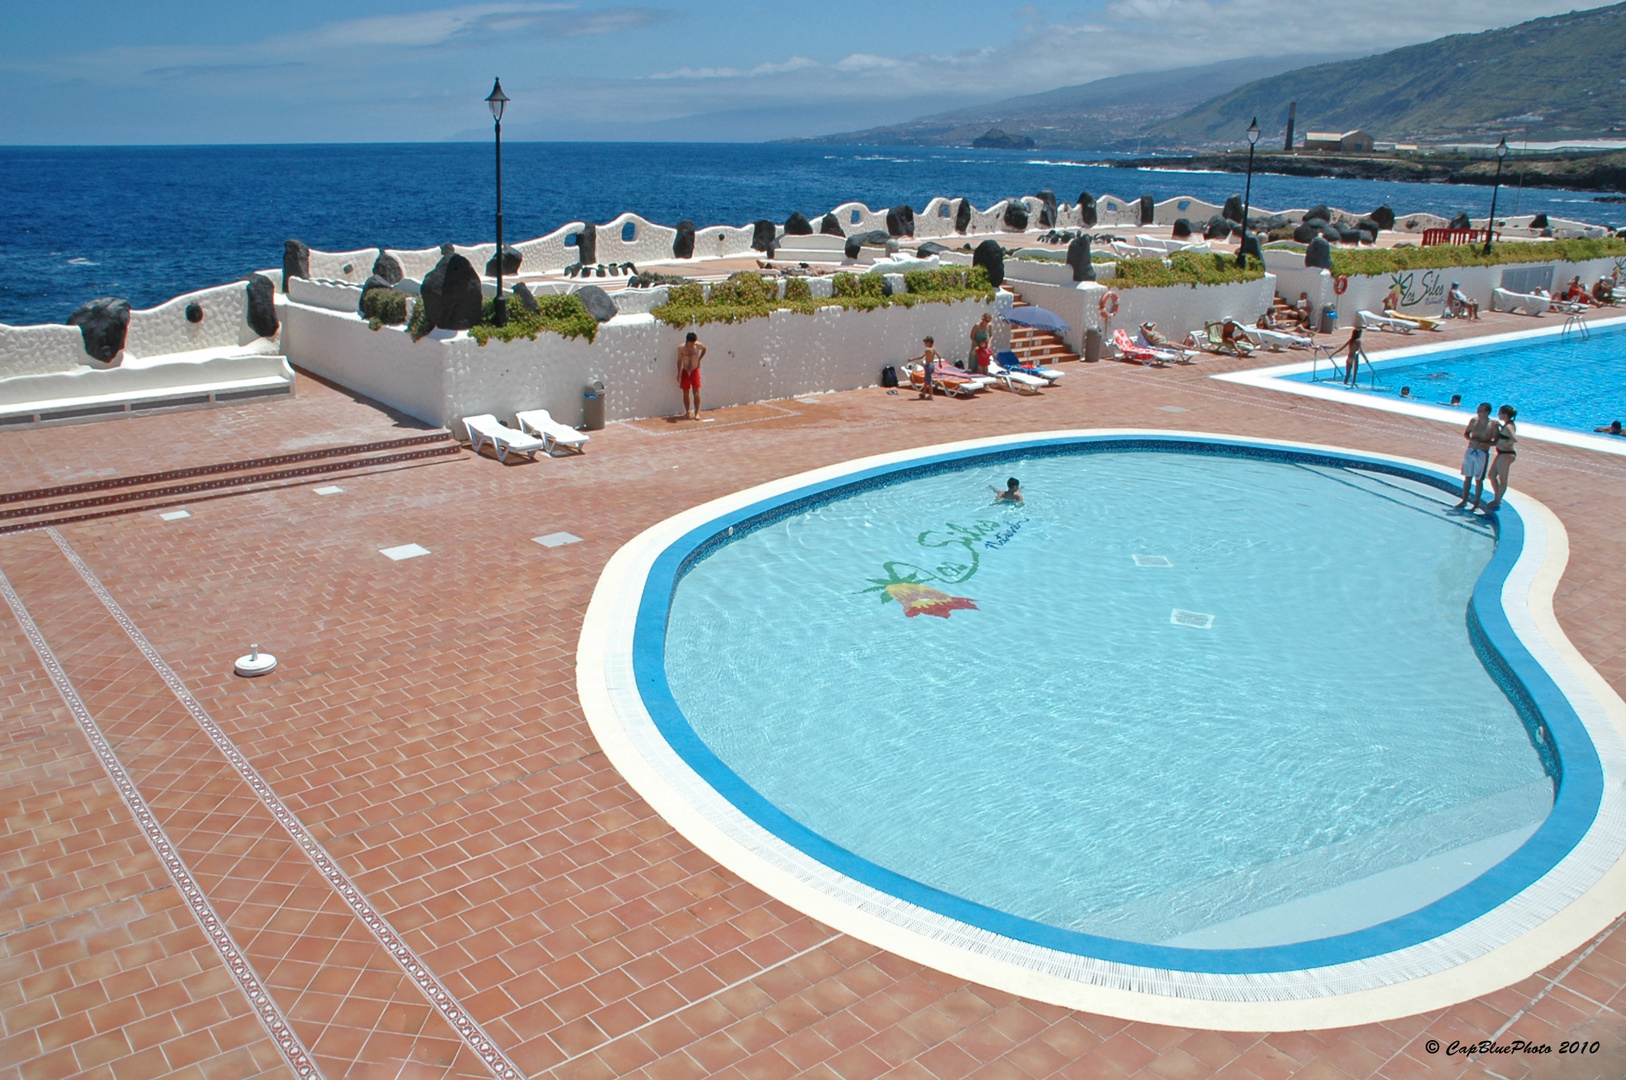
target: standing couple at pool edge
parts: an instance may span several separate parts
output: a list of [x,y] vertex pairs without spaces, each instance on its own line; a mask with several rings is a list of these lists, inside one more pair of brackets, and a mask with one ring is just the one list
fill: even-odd
[[[1453,508],[1460,509],[1468,506],[1471,493],[1473,510],[1498,511],[1508,486],[1510,471],[1517,454],[1516,410],[1510,405],[1502,405],[1495,420],[1491,418],[1491,403],[1485,402],[1478,406],[1475,417],[1470,420],[1463,433],[1468,443],[1462,466],[1463,484],[1461,498]],[[1482,506],[1482,490],[1488,473],[1495,495],[1491,503]],[[1496,455],[1491,459],[1492,449]]]

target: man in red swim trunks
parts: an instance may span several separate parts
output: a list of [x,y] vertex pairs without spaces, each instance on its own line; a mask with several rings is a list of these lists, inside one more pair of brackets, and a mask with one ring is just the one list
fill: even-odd
[[691,331],[687,333],[684,345],[679,348],[679,384],[683,397],[685,409],[685,419],[699,419],[701,378],[700,364],[707,351],[706,347],[698,341],[697,334]]

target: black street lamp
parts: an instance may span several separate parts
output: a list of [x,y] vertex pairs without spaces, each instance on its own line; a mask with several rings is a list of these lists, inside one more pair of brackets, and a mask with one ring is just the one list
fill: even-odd
[[1483,251],[1487,255],[1491,252],[1495,226],[1496,204],[1499,191],[1499,183],[1504,160],[1509,151],[1505,136],[1499,142],[1494,151],[1497,161],[1497,169],[1493,189],[1493,197],[1490,213],[1490,217],[1487,223],[1487,237]]
[[1260,134],[1256,116],[1251,122],[1246,134],[1249,146],[1249,152],[1244,202],[1244,210],[1237,262],[1238,267],[1245,269],[1249,218],[1251,206],[1251,177],[1254,149]]
[[503,294],[504,253],[501,172],[501,121],[508,98],[501,89],[500,78],[495,81],[493,90],[486,100],[495,121],[496,209],[495,223],[496,229],[496,293],[493,316],[494,326],[505,326],[507,321],[507,302]]

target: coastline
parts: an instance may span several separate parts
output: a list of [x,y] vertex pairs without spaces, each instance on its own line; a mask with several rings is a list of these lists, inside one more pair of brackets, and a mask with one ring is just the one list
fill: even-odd
[[[1457,157],[1410,158],[1332,154],[1266,153],[1255,154],[1253,172],[1310,178],[1395,181],[1417,183],[1439,183],[1489,186],[1496,182],[1495,161]],[[1614,194],[1626,192],[1626,154],[1617,153],[1584,157],[1519,159],[1504,166],[1501,183],[1520,183],[1526,188],[1558,188]],[[1247,169],[1247,155],[1227,152],[1163,157],[1141,157],[1099,162],[1109,167],[1185,171],[1244,173]]]

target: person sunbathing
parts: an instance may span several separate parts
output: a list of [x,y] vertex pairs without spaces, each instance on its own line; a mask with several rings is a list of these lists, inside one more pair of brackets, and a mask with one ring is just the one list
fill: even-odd
[[1469,300],[1461,290],[1459,282],[1452,282],[1447,298],[1450,317],[1461,318],[1465,317],[1476,321],[1479,317],[1479,303]]
[[1591,306],[1594,300],[1581,284],[1579,276],[1573,276],[1571,281],[1562,295],[1561,299],[1565,302],[1581,304]]
[[1615,282],[1612,277],[1600,277],[1592,289],[1592,295],[1595,302],[1598,306],[1613,304],[1615,300],[1614,292]]
[[1155,322],[1148,321],[1140,325],[1141,343],[1148,347],[1164,349],[1175,349],[1174,343],[1168,338],[1157,330]]
[[1306,330],[1312,330],[1311,306],[1306,293],[1301,291],[1300,296],[1293,309],[1299,321]]

